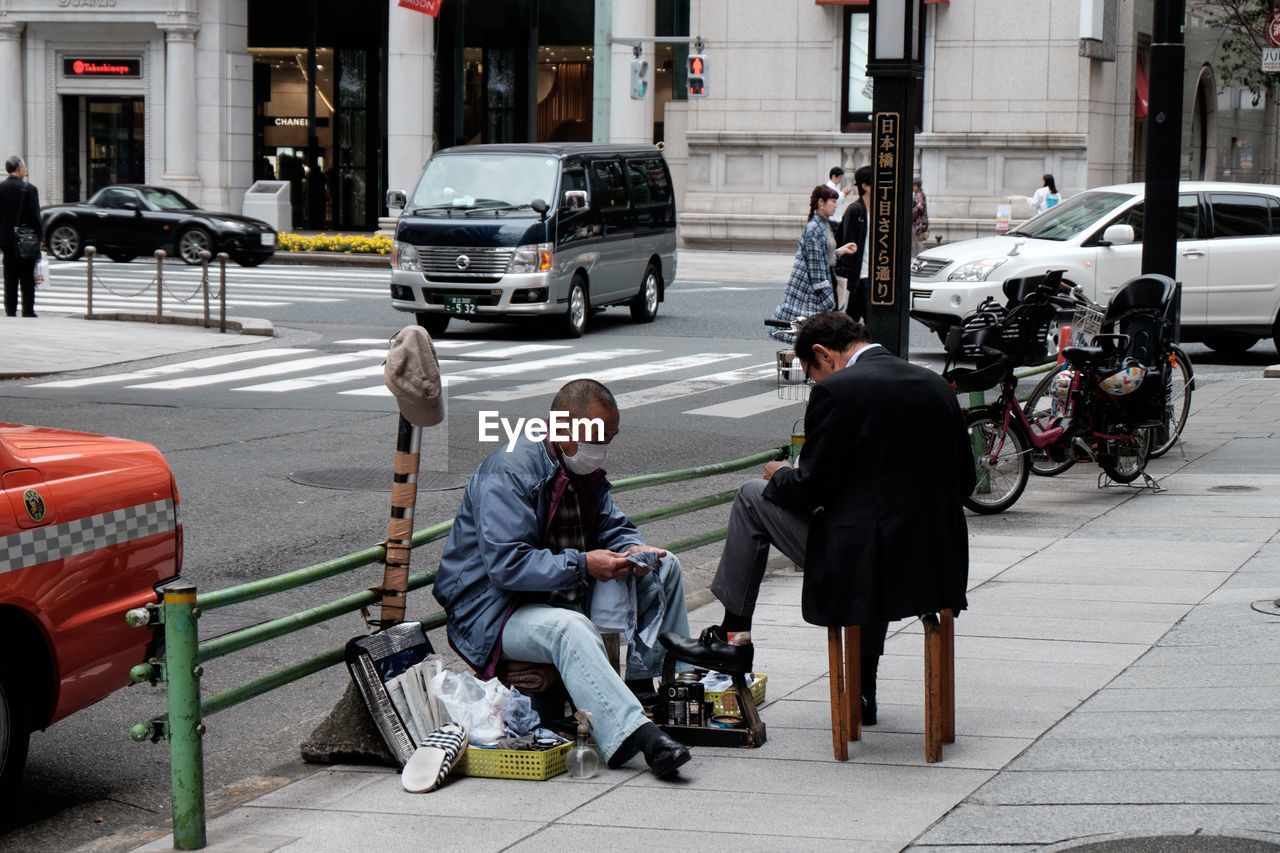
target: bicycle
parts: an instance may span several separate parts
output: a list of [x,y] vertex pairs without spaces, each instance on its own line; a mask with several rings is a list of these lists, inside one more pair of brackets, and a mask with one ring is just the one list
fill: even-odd
[[[996,386],[1001,390],[994,404],[969,410],[964,422],[974,448],[978,483],[964,505],[981,514],[1000,513],[1018,501],[1028,481],[1034,452],[1044,452],[1056,461],[1068,455],[1095,460],[1112,481],[1128,484],[1142,475],[1155,490],[1159,485],[1144,472],[1150,445],[1150,429],[1162,423],[1159,417],[1151,418],[1151,390],[1136,395],[1148,370],[1129,351],[1141,351],[1151,343],[1151,330],[1142,325],[1157,311],[1164,314],[1174,283],[1163,276],[1138,277],[1122,287],[1113,303],[1127,308],[1123,318],[1128,333],[1097,334],[1091,346],[1069,346],[1062,351],[1071,369],[1062,415],[1034,423],[1016,396],[1016,367],[1045,361],[1048,329],[1061,307],[1075,307],[1077,301],[1061,295],[1061,270],[1033,278],[1008,280],[1004,286],[1009,305],[985,304],[947,337],[948,363],[943,374],[958,391],[984,391]],[[951,367],[951,359],[961,355],[989,362],[976,368]]]
[[[1166,314],[1160,339],[1163,352],[1161,359],[1169,364],[1165,381],[1165,409],[1160,425],[1152,428],[1151,446],[1147,458],[1158,458],[1178,443],[1190,412],[1191,395],[1194,388],[1194,371],[1189,358],[1181,348],[1172,342],[1172,321]],[[1063,369],[1050,370],[1035,386],[1027,397],[1023,407],[1028,421],[1045,425],[1062,416],[1065,402],[1061,390]],[[1079,286],[1069,295],[1076,304],[1069,327],[1071,334],[1070,346],[1089,346],[1101,332],[1106,311],[1102,306],[1087,297]],[[1055,455],[1045,450],[1033,449],[1031,472],[1039,476],[1055,476],[1067,470],[1080,460],[1079,455],[1069,452]]]

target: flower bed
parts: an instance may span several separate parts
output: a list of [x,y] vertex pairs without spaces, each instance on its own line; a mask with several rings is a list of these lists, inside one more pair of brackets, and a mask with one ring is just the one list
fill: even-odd
[[389,254],[391,250],[391,240],[383,235],[349,234],[336,233],[332,235],[325,233],[309,236],[287,233],[279,233],[277,247],[279,251],[296,252],[326,252],[346,254]]

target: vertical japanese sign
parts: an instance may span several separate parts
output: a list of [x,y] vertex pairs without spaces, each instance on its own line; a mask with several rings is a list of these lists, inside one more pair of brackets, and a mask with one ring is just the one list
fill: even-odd
[[875,147],[873,158],[874,168],[872,209],[871,213],[872,253],[870,268],[870,301],[872,305],[893,306],[896,302],[895,283],[893,279],[893,268],[898,252],[898,241],[903,232],[903,212],[898,204],[897,159],[900,146],[901,118],[899,113],[875,113],[873,143]]
[[399,0],[398,6],[408,8],[437,18],[442,0]]

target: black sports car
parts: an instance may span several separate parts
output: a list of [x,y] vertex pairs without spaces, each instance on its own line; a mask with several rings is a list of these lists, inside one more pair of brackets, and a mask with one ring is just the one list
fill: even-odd
[[200,251],[227,252],[236,263],[246,266],[258,265],[275,253],[276,233],[266,222],[245,216],[212,212],[200,209],[179,193],[166,188],[146,185],[119,184],[102,188],[87,202],[48,206],[41,213],[46,245],[53,257],[62,260],[73,260],[81,255],[85,246],[90,245],[116,262],[127,262],[139,255],[152,255],[157,248],[179,257],[188,264],[200,264]]

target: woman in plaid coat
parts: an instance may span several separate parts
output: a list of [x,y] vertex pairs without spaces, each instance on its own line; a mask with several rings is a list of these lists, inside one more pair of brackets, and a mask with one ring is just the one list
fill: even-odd
[[[838,309],[833,266],[837,256],[856,252],[856,244],[851,242],[837,248],[829,217],[834,214],[839,193],[824,185],[818,185],[811,193],[808,221],[800,238],[794,264],[781,301],[775,309],[773,318],[789,323],[799,317],[809,317],[821,311]],[[790,343],[794,336],[787,334],[777,334],[778,338]]]

